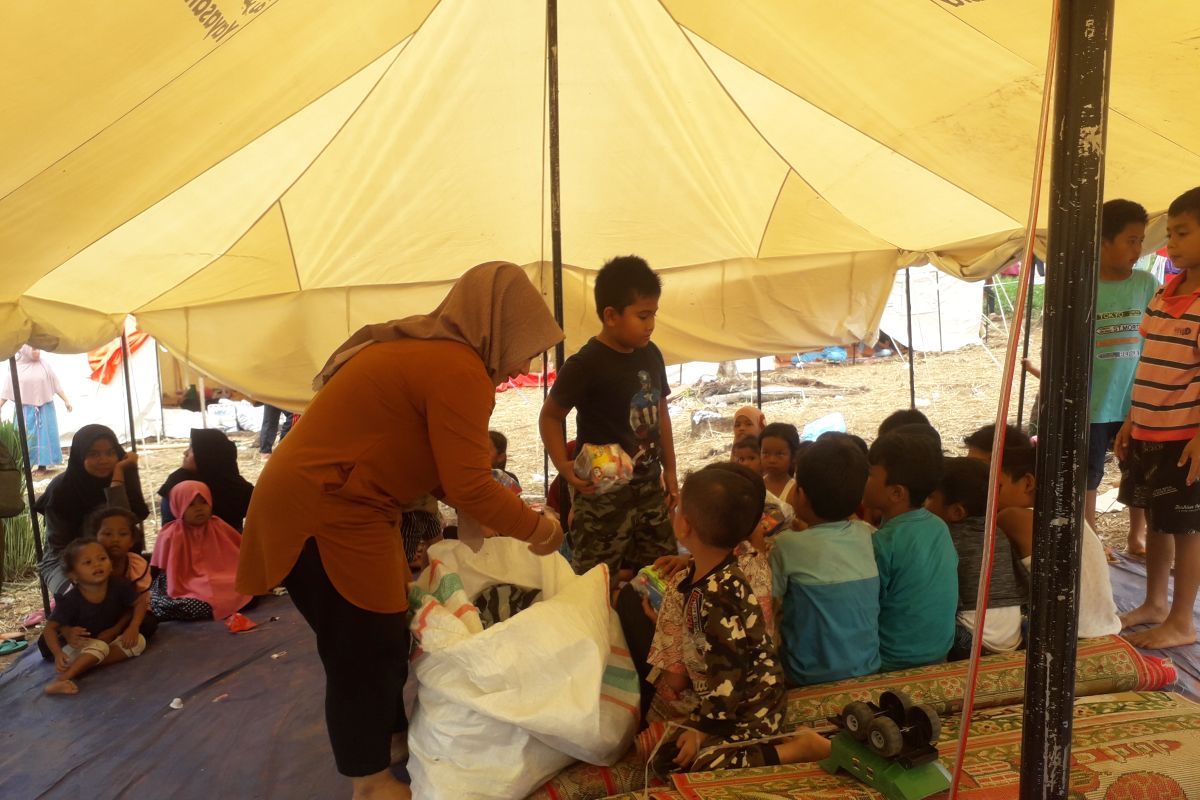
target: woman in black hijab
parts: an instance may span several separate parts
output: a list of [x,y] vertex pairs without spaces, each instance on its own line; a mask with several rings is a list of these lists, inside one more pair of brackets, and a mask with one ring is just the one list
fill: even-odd
[[191,429],[191,447],[185,452],[182,466],[170,474],[158,492],[162,499],[161,504],[163,525],[175,519],[169,508],[168,499],[172,488],[182,481],[197,480],[207,484],[213,498],[213,514],[241,532],[254,486],[240,475],[237,460],[237,447],[222,431],[213,429]]
[[[141,522],[150,514],[141,491],[136,454],[127,455],[110,429],[103,425],[91,424],[80,428],[73,437],[66,470],[52,480],[35,505],[35,510],[43,515],[45,527],[45,549],[39,570],[50,592],[57,595],[70,584],[62,567],[61,552],[70,542],[87,534],[84,527],[89,515],[100,507],[115,506],[129,509]],[[140,526],[135,535],[134,550],[139,553],[145,548]]]

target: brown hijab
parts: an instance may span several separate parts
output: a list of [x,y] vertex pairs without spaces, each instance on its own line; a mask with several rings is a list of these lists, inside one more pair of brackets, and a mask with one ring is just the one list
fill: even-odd
[[507,377],[504,372],[547,350],[564,338],[539,292],[519,266],[507,262],[488,262],[471,268],[459,278],[441,304],[432,313],[364,326],[335,350],[313,382],[313,390],[319,390],[342,365],[371,344],[404,338],[453,340],[467,344],[479,354],[493,383],[498,385]]

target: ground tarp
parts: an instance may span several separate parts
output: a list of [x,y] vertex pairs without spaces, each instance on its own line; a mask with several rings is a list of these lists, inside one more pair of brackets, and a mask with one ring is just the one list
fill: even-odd
[[[27,340],[58,351],[85,350],[113,337],[127,311],[180,357],[223,382],[269,402],[297,407],[311,397],[308,382],[333,347],[361,324],[429,310],[465,268],[490,259],[514,260],[550,292],[545,4],[539,0],[413,0],[391,3],[300,0],[132,0],[117,7],[60,1],[0,8],[0,93],[6,113],[0,143],[0,357]],[[588,280],[608,256],[636,251],[662,272],[668,283],[656,338],[670,360],[719,360],[869,338],[876,329],[896,267],[929,261],[953,274],[986,275],[1017,251],[1027,206],[1050,12],[1040,0],[863,2],[678,0],[562,1],[559,5],[563,249],[568,350],[595,329]],[[1191,4],[1146,0],[1117,8],[1107,170],[1108,194],[1130,196],[1159,211],[1200,171],[1200,107],[1179,103],[1200,71]]]

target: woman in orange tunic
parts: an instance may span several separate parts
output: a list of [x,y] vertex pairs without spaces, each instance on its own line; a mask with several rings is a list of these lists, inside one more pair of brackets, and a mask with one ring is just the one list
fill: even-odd
[[534,512],[491,478],[488,427],[498,383],[529,371],[530,361],[563,338],[538,291],[518,266],[494,261],[466,272],[434,313],[362,328],[335,352],[313,384],[318,391],[298,425],[280,445],[260,476],[247,516],[237,579],[238,590],[261,595],[281,582],[313,630],[326,675],[326,721],[338,770],[354,780],[354,798],[411,796],[389,771],[392,744],[403,745],[407,724],[401,694],[406,677],[409,642],[406,616],[409,575],[399,528],[402,508],[431,493],[496,531],[530,542],[530,550],[541,555],[557,551],[563,536],[557,521]]

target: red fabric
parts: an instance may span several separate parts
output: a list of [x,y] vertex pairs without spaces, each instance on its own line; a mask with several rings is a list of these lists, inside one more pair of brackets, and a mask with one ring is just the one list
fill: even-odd
[[[98,348],[88,352],[88,358],[89,366],[92,370],[91,379],[107,386],[115,378],[121,368],[123,354],[121,342],[119,337]],[[151,339],[148,334],[139,330],[135,330],[127,336],[130,355]]]
[[207,485],[199,481],[182,481],[171,489],[168,505],[176,519],[162,529],[157,538],[151,564],[166,572],[168,594],[174,598],[188,598],[202,601],[212,606],[214,619],[224,619],[247,604],[252,597],[237,592],[234,587],[237,570],[241,538],[237,531],[214,515],[202,526],[190,526],[184,523],[184,513],[198,495],[204,497],[211,507],[212,499]]
[[[496,392],[501,393],[511,389],[541,387],[543,384],[542,373],[538,372],[521,376],[507,381],[496,387]],[[547,377],[545,386],[553,386],[556,376],[556,370],[550,370]]]

